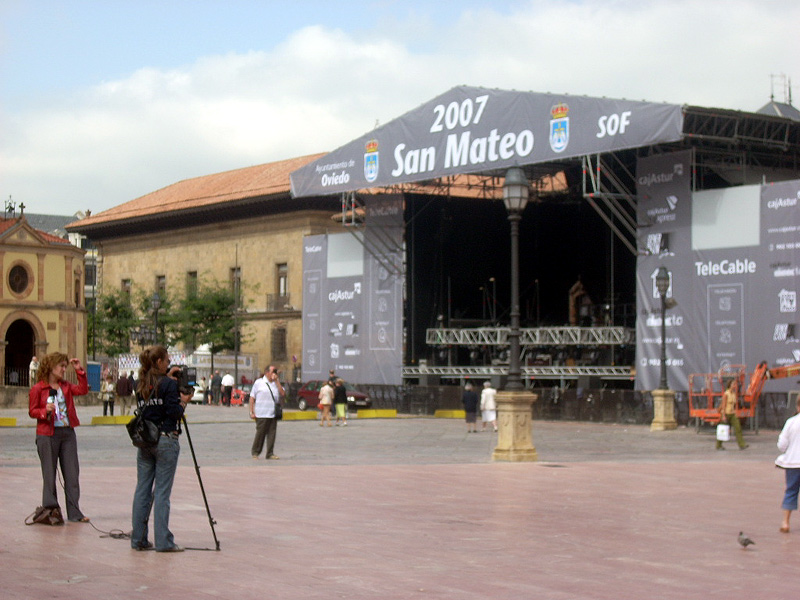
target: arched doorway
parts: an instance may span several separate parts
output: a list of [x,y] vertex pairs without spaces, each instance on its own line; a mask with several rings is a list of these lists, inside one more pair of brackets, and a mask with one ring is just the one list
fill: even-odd
[[9,326],[6,333],[4,385],[15,385],[26,386],[30,385],[28,368],[35,349],[35,331],[29,322],[23,319],[18,319]]

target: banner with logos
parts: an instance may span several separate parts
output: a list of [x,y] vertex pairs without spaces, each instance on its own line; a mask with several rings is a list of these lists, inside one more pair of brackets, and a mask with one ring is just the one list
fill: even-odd
[[[662,265],[670,271],[669,303],[678,303],[665,311],[668,387],[677,390],[687,390],[689,373],[715,372],[727,365],[746,365],[748,374],[763,360],[772,367],[800,363],[800,342],[797,325],[797,290],[800,279],[800,180],[757,186],[743,186],[690,193],[691,153],[687,151],[639,159],[637,170],[639,237],[639,258],[637,262],[637,389],[653,389],[659,386],[661,367],[661,300],[655,284],[655,275]],[[765,391],[787,391],[797,385],[792,379],[771,381]]]
[[437,178],[449,175],[503,170],[507,168],[680,140],[683,122],[682,108],[677,105],[577,96],[523,92],[459,86],[292,173],[291,186],[293,197],[325,195]]
[[329,370],[333,369],[337,375],[352,383],[401,385],[402,379],[403,251],[403,202],[400,196],[370,196],[365,199],[366,226],[343,233],[309,236],[303,241],[303,350],[302,371],[304,380],[327,379]]

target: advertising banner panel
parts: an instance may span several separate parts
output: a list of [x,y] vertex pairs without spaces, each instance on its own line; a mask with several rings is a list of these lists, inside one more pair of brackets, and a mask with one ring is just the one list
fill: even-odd
[[684,367],[699,360],[701,349],[693,338],[695,332],[691,326],[691,306],[688,302],[690,279],[681,276],[691,268],[691,151],[639,158],[636,175],[638,200],[637,209],[639,255],[637,261],[637,321],[636,384],[639,389],[657,389],[660,380],[662,335],[661,299],[656,286],[656,275],[660,267],[666,267],[671,275],[666,297],[678,304],[665,312],[668,383],[674,386],[683,377]]
[[[727,365],[745,365],[749,374],[763,360],[771,367],[800,363],[800,340],[798,336],[797,288],[800,281],[800,180],[757,186],[743,186],[688,193],[688,181],[666,175],[679,167],[687,174],[687,152],[641,159],[637,170],[639,201],[638,209],[640,254],[637,264],[637,389],[655,389],[659,384],[661,339],[660,299],[654,285],[654,274],[661,265],[671,271],[670,295],[678,304],[666,311],[668,386],[679,391],[688,389],[688,374],[714,372]],[[787,379],[768,382],[766,391],[789,391],[797,382]],[[670,187],[680,183],[683,191]]]
[[449,175],[482,172],[679,140],[682,132],[683,118],[681,107],[676,105],[598,98],[510,91],[459,86],[292,173],[291,184],[293,197],[325,195],[437,178]]
[[400,385],[402,380],[403,214],[402,198],[398,196],[370,197],[365,200],[366,228],[344,233],[312,236],[304,238],[303,351],[303,379],[326,379],[331,368],[347,382]]

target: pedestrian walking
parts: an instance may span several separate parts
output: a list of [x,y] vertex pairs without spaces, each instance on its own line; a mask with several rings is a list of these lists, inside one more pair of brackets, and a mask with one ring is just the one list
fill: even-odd
[[347,426],[347,421],[346,417],[347,411],[347,394],[344,382],[341,378],[337,378],[335,382],[333,398],[333,402],[336,414],[335,426]]
[[103,406],[103,416],[108,416],[107,413],[110,408],[110,416],[114,416],[115,387],[112,373],[108,373],[101,387],[101,399]]
[[[720,423],[729,423],[735,434],[736,440],[741,451],[749,447],[744,441],[740,423],[736,411],[738,404],[738,386],[736,378],[732,378],[723,394],[720,404]],[[716,450],[725,450],[722,440],[716,440]]]
[[319,407],[321,411],[320,423],[320,427],[323,427],[326,422],[330,428],[331,425],[330,413],[333,402],[334,394],[333,386],[330,381],[326,381],[323,385],[319,393]]
[[119,406],[119,415],[127,415],[129,410],[133,388],[130,378],[126,376],[123,371],[120,375],[116,383],[115,388],[116,399]]
[[495,432],[497,431],[496,391],[488,380],[483,383],[484,388],[481,393],[480,402],[480,406],[482,413],[482,431],[485,431],[487,423],[491,423]]
[[787,420],[778,438],[777,447],[782,454],[775,461],[776,466],[784,470],[785,474],[785,492],[782,504],[783,516],[780,532],[789,533],[791,512],[798,509],[798,493],[800,489],[800,396],[796,403],[797,414]]
[[479,401],[478,395],[474,391],[471,383],[466,383],[462,397],[462,402],[465,412],[465,419],[467,427],[467,432],[477,432],[477,412]]
[[231,401],[233,388],[235,384],[234,378],[228,371],[221,379],[222,393],[222,401],[223,405],[227,406],[231,406]]

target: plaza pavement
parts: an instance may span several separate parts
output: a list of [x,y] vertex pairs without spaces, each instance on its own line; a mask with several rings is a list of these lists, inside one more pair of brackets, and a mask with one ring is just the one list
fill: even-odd
[[[77,409],[84,424],[78,430],[83,511],[92,518],[92,525],[67,523],[64,527],[24,526],[23,519],[40,503],[41,479],[34,443],[35,430],[24,409],[0,409],[0,417],[17,417],[18,427],[0,427],[0,579],[3,598],[94,598],[447,599],[783,599],[797,596],[800,519],[793,534],[779,534],[783,473],[773,467],[777,431],[745,432],[750,449],[715,452],[711,431],[650,432],[647,426],[567,422],[533,422],[533,437],[540,461],[517,464],[491,462],[495,433],[467,434],[462,421],[429,418],[351,419],[349,427],[320,428],[315,421],[285,421],[279,425],[275,462],[250,458],[253,428],[244,408],[193,406],[186,416],[221,549],[216,550],[186,437],[172,495],[171,527],[180,545],[211,550],[169,554],[132,551],[128,541],[99,533],[129,531],[131,502],[135,479],[135,453],[122,426],[87,426],[102,409],[91,406]],[[735,540],[742,529],[757,543],[744,551]]]

